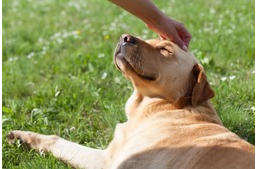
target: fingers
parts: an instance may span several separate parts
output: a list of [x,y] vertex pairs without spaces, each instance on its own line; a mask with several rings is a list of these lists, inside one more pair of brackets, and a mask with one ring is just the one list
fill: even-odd
[[191,39],[191,34],[188,32],[183,23],[177,21],[170,18],[169,18],[165,21],[163,21],[167,24],[163,24],[161,27],[160,25],[154,28],[153,30],[157,32],[161,40],[167,39],[175,43],[182,49],[185,51],[189,51],[188,50],[189,43]]
[[189,44],[189,43],[191,39],[191,35],[190,34],[186,36],[182,38],[182,39],[184,43],[188,48]]
[[[174,42],[178,44],[180,48],[184,50],[184,51],[188,51],[188,48],[184,41],[177,35],[175,41]],[[173,40],[172,39],[172,41],[173,41]],[[189,43],[189,42],[188,41],[188,43]]]
[[185,24],[183,24],[180,22],[179,21],[176,25],[176,28],[177,36],[176,36],[178,40],[177,39],[177,43],[183,50],[187,51],[187,49],[189,45],[189,43],[191,39],[191,35],[187,30],[184,25]]
[[180,24],[180,26],[176,28],[177,30],[178,35],[180,38],[188,48],[189,44],[189,43],[191,39],[191,35],[184,26],[183,24]]
[[[185,40],[185,42],[181,39],[178,35],[176,32],[172,38],[167,38],[164,36],[160,34],[159,35],[159,36],[161,40],[165,40],[167,39],[177,44],[182,50],[187,51],[188,51],[188,47],[187,46],[189,44],[190,39],[185,39]],[[186,43],[184,43],[187,42],[187,44],[186,46]]]

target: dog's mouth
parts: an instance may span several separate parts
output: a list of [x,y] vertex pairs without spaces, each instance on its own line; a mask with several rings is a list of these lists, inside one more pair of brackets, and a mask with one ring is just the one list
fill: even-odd
[[[120,49],[124,47],[122,43],[122,45],[118,44],[116,51],[114,57],[115,55],[114,61],[117,68],[120,71],[127,76],[128,76],[128,73],[133,74],[140,78],[141,79],[149,81],[153,81],[155,80],[155,76],[153,75],[147,75],[146,72],[142,71],[140,67],[135,65],[142,65],[139,63],[132,63],[132,61],[128,58],[124,52]],[[140,62],[139,60],[138,62]]]

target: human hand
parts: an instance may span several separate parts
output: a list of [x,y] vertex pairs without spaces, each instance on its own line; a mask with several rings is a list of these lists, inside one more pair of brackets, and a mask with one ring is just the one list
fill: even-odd
[[133,14],[139,18],[146,24],[148,28],[158,33],[161,39],[166,39],[170,40],[174,42],[181,48],[186,51],[188,46],[191,39],[191,35],[190,34],[181,22],[179,22],[169,17],[161,11],[155,6],[151,0],[135,0],[131,1],[121,0],[109,0],[112,2],[128,11]]
[[161,39],[165,39],[170,40],[173,42],[174,42],[179,45],[179,47],[186,51],[188,50],[189,43],[191,39],[191,35],[187,30],[183,24],[183,23],[177,21],[173,19],[166,16],[164,16],[164,17],[152,25],[147,25],[148,28],[158,33]]

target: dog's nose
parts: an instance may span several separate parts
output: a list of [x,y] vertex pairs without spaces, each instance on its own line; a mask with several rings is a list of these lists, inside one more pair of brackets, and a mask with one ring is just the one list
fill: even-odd
[[121,42],[124,43],[135,43],[135,38],[132,36],[128,34],[123,34],[121,37]]

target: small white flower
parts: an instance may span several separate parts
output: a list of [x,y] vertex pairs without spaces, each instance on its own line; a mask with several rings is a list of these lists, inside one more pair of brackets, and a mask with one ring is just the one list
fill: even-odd
[[46,51],[44,50],[40,52],[42,53],[40,54],[45,55],[46,53]]
[[228,29],[224,32],[227,34],[232,34],[233,32],[233,30],[232,29]]
[[30,59],[34,56],[34,52],[31,52],[28,56],[27,54],[27,58]]
[[230,81],[231,80],[234,80],[235,78],[235,76],[229,76]]
[[60,45],[63,41],[61,38],[57,38],[56,40]]
[[99,55],[98,53],[98,58],[104,58],[105,56],[105,54],[104,53],[100,53]]
[[226,81],[227,79],[227,77],[221,77],[221,81]]
[[209,63],[209,59],[206,57],[204,58],[200,61],[204,64],[208,64]]
[[231,24],[231,27],[233,30],[237,27],[235,25]]
[[223,19],[219,18],[218,20],[218,24],[221,25],[222,25],[223,21]]
[[63,10],[61,11],[61,15],[66,16],[66,12],[67,11]]
[[73,131],[76,129],[74,126],[73,126],[68,130]]
[[205,16],[205,13],[202,12],[198,15],[201,17]]
[[61,36],[61,34],[62,33],[58,32],[54,34],[53,37],[53,38],[57,38]]
[[149,32],[149,30],[147,29],[143,29],[142,33],[144,34],[148,34]]
[[213,14],[217,11],[215,9],[211,8],[209,12],[211,13],[209,14]]
[[102,75],[102,79],[105,79],[107,77],[107,73],[105,71]]
[[116,77],[114,78],[116,79],[114,79],[116,83],[120,83],[121,82],[120,78]]
[[70,34],[70,33],[65,32],[64,34],[63,32],[62,38],[66,38],[71,35]]
[[147,39],[147,36],[146,35],[142,35],[142,39]]

